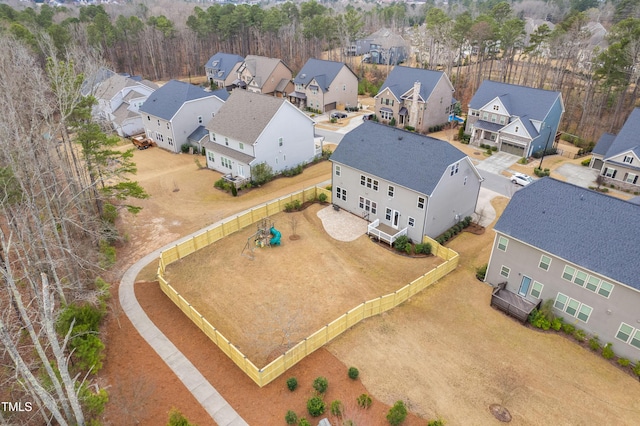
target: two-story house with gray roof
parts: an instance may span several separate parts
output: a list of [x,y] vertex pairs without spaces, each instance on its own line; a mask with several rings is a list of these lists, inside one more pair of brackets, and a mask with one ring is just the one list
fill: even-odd
[[127,75],[111,73],[108,77],[96,84],[90,94],[96,98],[97,102],[92,112],[97,119],[109,122],[119,136],[126,137],[140,133],[144,131],[143,123],[138,109],[158,87],[155,83],[140,78]]
[[426,132],[430,127],[446,123],[456,101],[452,96],[454,89],[445,72],[400,66],[396,66],[389,74],[375,98],[375,112],[379,121],[385,123],[391,123],[393,119],[397,127],[403,128],[409,126],[420,132]]
[[238,184],[251,179],[253,167],[265,162],[276,175],[284,170],[311,161],[322,153],[321,142],[314,137],[314,122],[305,114],[285,99],[235,89],[222,108],[207,124],[206,128],[209,132],[209,140],[205,142],[207,167],[224,174],[227,179]]
[[182,144],[190,144],[188,137],[200,126],[204,126],[219,110],[229,95],[227,91],[223,89],[211,92],[205,90],[200,87],[176,80],[171,80],[153,93],[140,108],[140,112],[146,135],[155,142],[157,146],[175,153],[180,152]]
[[561,92],[557,92],[486,80],[480,86],[470,101],[467,120],[466,133],[471,135],[470,144],[478,146],[482,144],[497,147],[499,151],[510,153],[522,157],[528,157],[536,152],[545,150],[553,147],[558,129],[564,110]]
[[375,232],[382,232],[394,238],[403,234],[415,242],[422,242],[423,236],[436,237],[475,211],[482,178],[468,156],[447,142],[419,134],[367,121],[345,135],[331,157],[332,171],[333,204],[356,215],[367,218],[376,228]]
[[610,184],[636,192],[640,190],[640,181],[638,177],[640,173],[640,108],[635,108],[631,113],[617,136],[609,133],[603,134],[594,148],[590,166],[600,171],[605,183]]
[[507,291],[513,300],[512,306],[535,304],[542,300],[553,300],[553,313],[592,335],[597,335],[603,344],[612,343],[615,354],[633,360],[640,360],[640,264],[637,260],[640,216],[640,206],[620,199],[550,178],[543,178],[515,193],[494,228],[496,234],[485,279],[489,284],[506,286],[497,295]]
[[242,64],[238,69],[237,76],[232,85],[233,89],[237,87],[243,89],[256,93],[266,94],[278,97],[286,97],[291,91],[293,87],[291,69],[280,59],[254,55],[248,55]]
[[290,102],[302,109],[310,108],[324,112],[349,106],[357,106],[358,100],[358,78],[345,63],[311,58],[306,63],[294,79],[294,91],[288,94]]
[[231,87],[233,83],[237,78],[237,73],[244,60],[242,56],[222,52],[218,52],[209,59],[205,65],[205,73],[210,84],[215,84],[218,88],[222,89]]

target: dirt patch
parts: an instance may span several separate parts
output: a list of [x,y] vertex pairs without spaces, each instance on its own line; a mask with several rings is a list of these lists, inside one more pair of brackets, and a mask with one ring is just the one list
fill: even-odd
[[[251,226],[167,266],[165,277],[172,286],[258,367],[262,367],[282,353],[277,348],[289,348],[360,303],[395,291],[439,264],[443,261],[433,256],[416,259],[397,256],[371,242],[365,234],[350,242],[337,241],[326,233],[317,215],[318,211],[327,208],[316,204],[300,212],[278,214],[269,218],[283,235],[292,234],[290,227],[291,219],[296,221],[296,233],[302,238],[292,242],[286,241],[276,247],[255,248],[252,239],[257,227]],[[254,259],[239,255],[248,242]],[[338,215],[349,215],[346,211]]]
[[489,406],[489,410],[493,416],[497,419],[502,422],[510,422],[512,419],[511,415],[507,409],[501,405],[499,404],[492,404]]

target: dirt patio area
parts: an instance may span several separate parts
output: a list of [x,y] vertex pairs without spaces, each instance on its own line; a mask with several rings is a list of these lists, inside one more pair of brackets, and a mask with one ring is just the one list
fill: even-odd
[[[282,234],[282,245],[253,249],[253,260],[240,254],[247,241],[253,247],[252,235],[256,232],[256,226],[250,226],[184,258],[167,266],[165,277],[172,286],[260,369],[285,351],[338,317],[361,303],[395,291],[437,266],[442,260],[434,256],[415,258],[399,255],[378,245],[362,234],[356,240],[349,242],[338,241],[326,233],[317,213],[326,207],[320,204],[314,204],[300,212],[277,214],[269,218]],[[296,239],[291,241],[292,231],[291,221],[296,221]],[[345,211],[340,211],[336,216],[351,215]]]
[[[203,373],[229,403],[252,425],[284,425],[284,415],[290,408],[302,416],[313,378],[324,374],[329,380],[329,393],[325,400],[342,399],[362,425],[384,425],[386,411],[398,398],[408,402],[412,411],[421,417],[411,416],[405,425],[425,425],[425,419],[443,418],[449,425],[500,424],[489,413],[489,404],[502,403],[510,410],[514,425],[563,424],[602,424],[635,425],[640,415],[640,383],[603,359],[558,335],[531,330],[489,307],[490,287],[474,279],[475,267],[487,262],[494,233],[489,230],[482,235],[460,234],[449,245],[461,255],[460,267],[449,276],[388,314],[364,321],[324,349],[319,350],[289,371],[301,384],[293,394],[285,388],[286,374],[261,390],[241,372],[163,295],[154,281],[155,261],[139,275],[135,293],[153,321]],[[193,156],[168,154],[155,148],[134,153],[139,172],[136,178],[153,197],[136,203],[145,208],[137,217],[123,212],[121,222],[129,241],[118,250],[120,271],[146,253],[206,225],[260,203],[330,178],[330,163],[322,163],[305,170],[301,176],[276,181],[235,198],[212,188],[220,174],[196,168]],[[168,411],[174,406],[199,426],[215,424],[120,312],[115,297],[104,330],[107,357],[98,378],[110,393],[104,424],[166,425]],[[369,413],[355,410],[352,400],[365,391],[376,399]],[[360,369],[361,380],[354,382],[346,377],[346,369],[353,365]],[[499,214],[507,203],[504,198],[493,204]],[[324,271],[333,266],[328,258],[323,260]],[[242,247],[232,250],[237,258]],[[285,247],[294,244],[285,238]],[[112,282],[119,281],[116,270]]]

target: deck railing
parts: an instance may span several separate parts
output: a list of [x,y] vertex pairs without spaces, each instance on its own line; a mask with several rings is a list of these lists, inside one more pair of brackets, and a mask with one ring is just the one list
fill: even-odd
[[379,224],[381,220],[377,219],[368,225],[368,235],[372,235],[379,239],[379,240],[384,241],[391,245],[394,243],[397,238],[403,235],[407,235],[407,228],[405,228],[392,235],[378,229]]

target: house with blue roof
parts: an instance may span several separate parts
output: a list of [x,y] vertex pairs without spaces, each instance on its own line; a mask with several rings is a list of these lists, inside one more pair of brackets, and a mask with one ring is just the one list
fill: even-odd
[[229,95],[225,89],[214,91],[207,91],[200,87],[188,83],[175,80],[171,80],[150,95],[139,109],[146,135],[160,147],[174,153],[180,152],[182,144],[190,144],[189,138],[199,126],[204,126],[219,110]]
[[243,57],[238,55],[221,52],[218,52],[209,59],[205,65],[205,70],[209,84],[214,84],[219,88],[230,88],[237,77],[238,70],[244,61]]
[[611,343],[616,354],[631,360],[640,360],[640,264],[637,260],[637,242],[640,237],[640,207],[636,204],[551,178],[543,178],[516,192],[494,227],[496,234],[485,280],[497,289],[494,293],[495,305],[512,312],[552,299],[553,313],[590,334],[598,336],[602,344]]
[[358,100],[358,77],[345,63],[311,58],[306,63],[294,79],[294,90],[288,94],[289,100],[300,109],[309,108],[325,112],[337,109],[342,109],[348,106],[357,106]]
[[468,156],[447,142],[419,134],[369,121],[365,122],[345,135],[331,157],[332,171],[333,205],[371,221],[368,232],[391,244],[399,235],[407,235],[413,242],[422,242],[424,235],[434,238],[475,212],[482,178]]
[[631,113],[617,136],[610,133],[604,133],[594,148],[590,166],[600,171],[604,183],[636,192],[640,191],[640,182],[638,178],[640,174],[640,108],[635,108]]
[[375,98],[375,110],[377,119],[381,122],[389,124],[394,123],[399,128],[411,127],[420,132],[427,132],[430,127],[447,123],[449,114],[453,112],[456,101],[452,96],[454,89],[445,72],[400,66],[396,66],[389,74]]
[[465,133],[471,135],[470,144],[478,146],[482,144],[497,147],[499,151],[516,155],[520,157],[529,157],[534,153],[552,148],[555,142],[558,128],[564,112],[564,107],[561,93],[557,92],[486,80],[480,86],[469,103],[467,122]]

